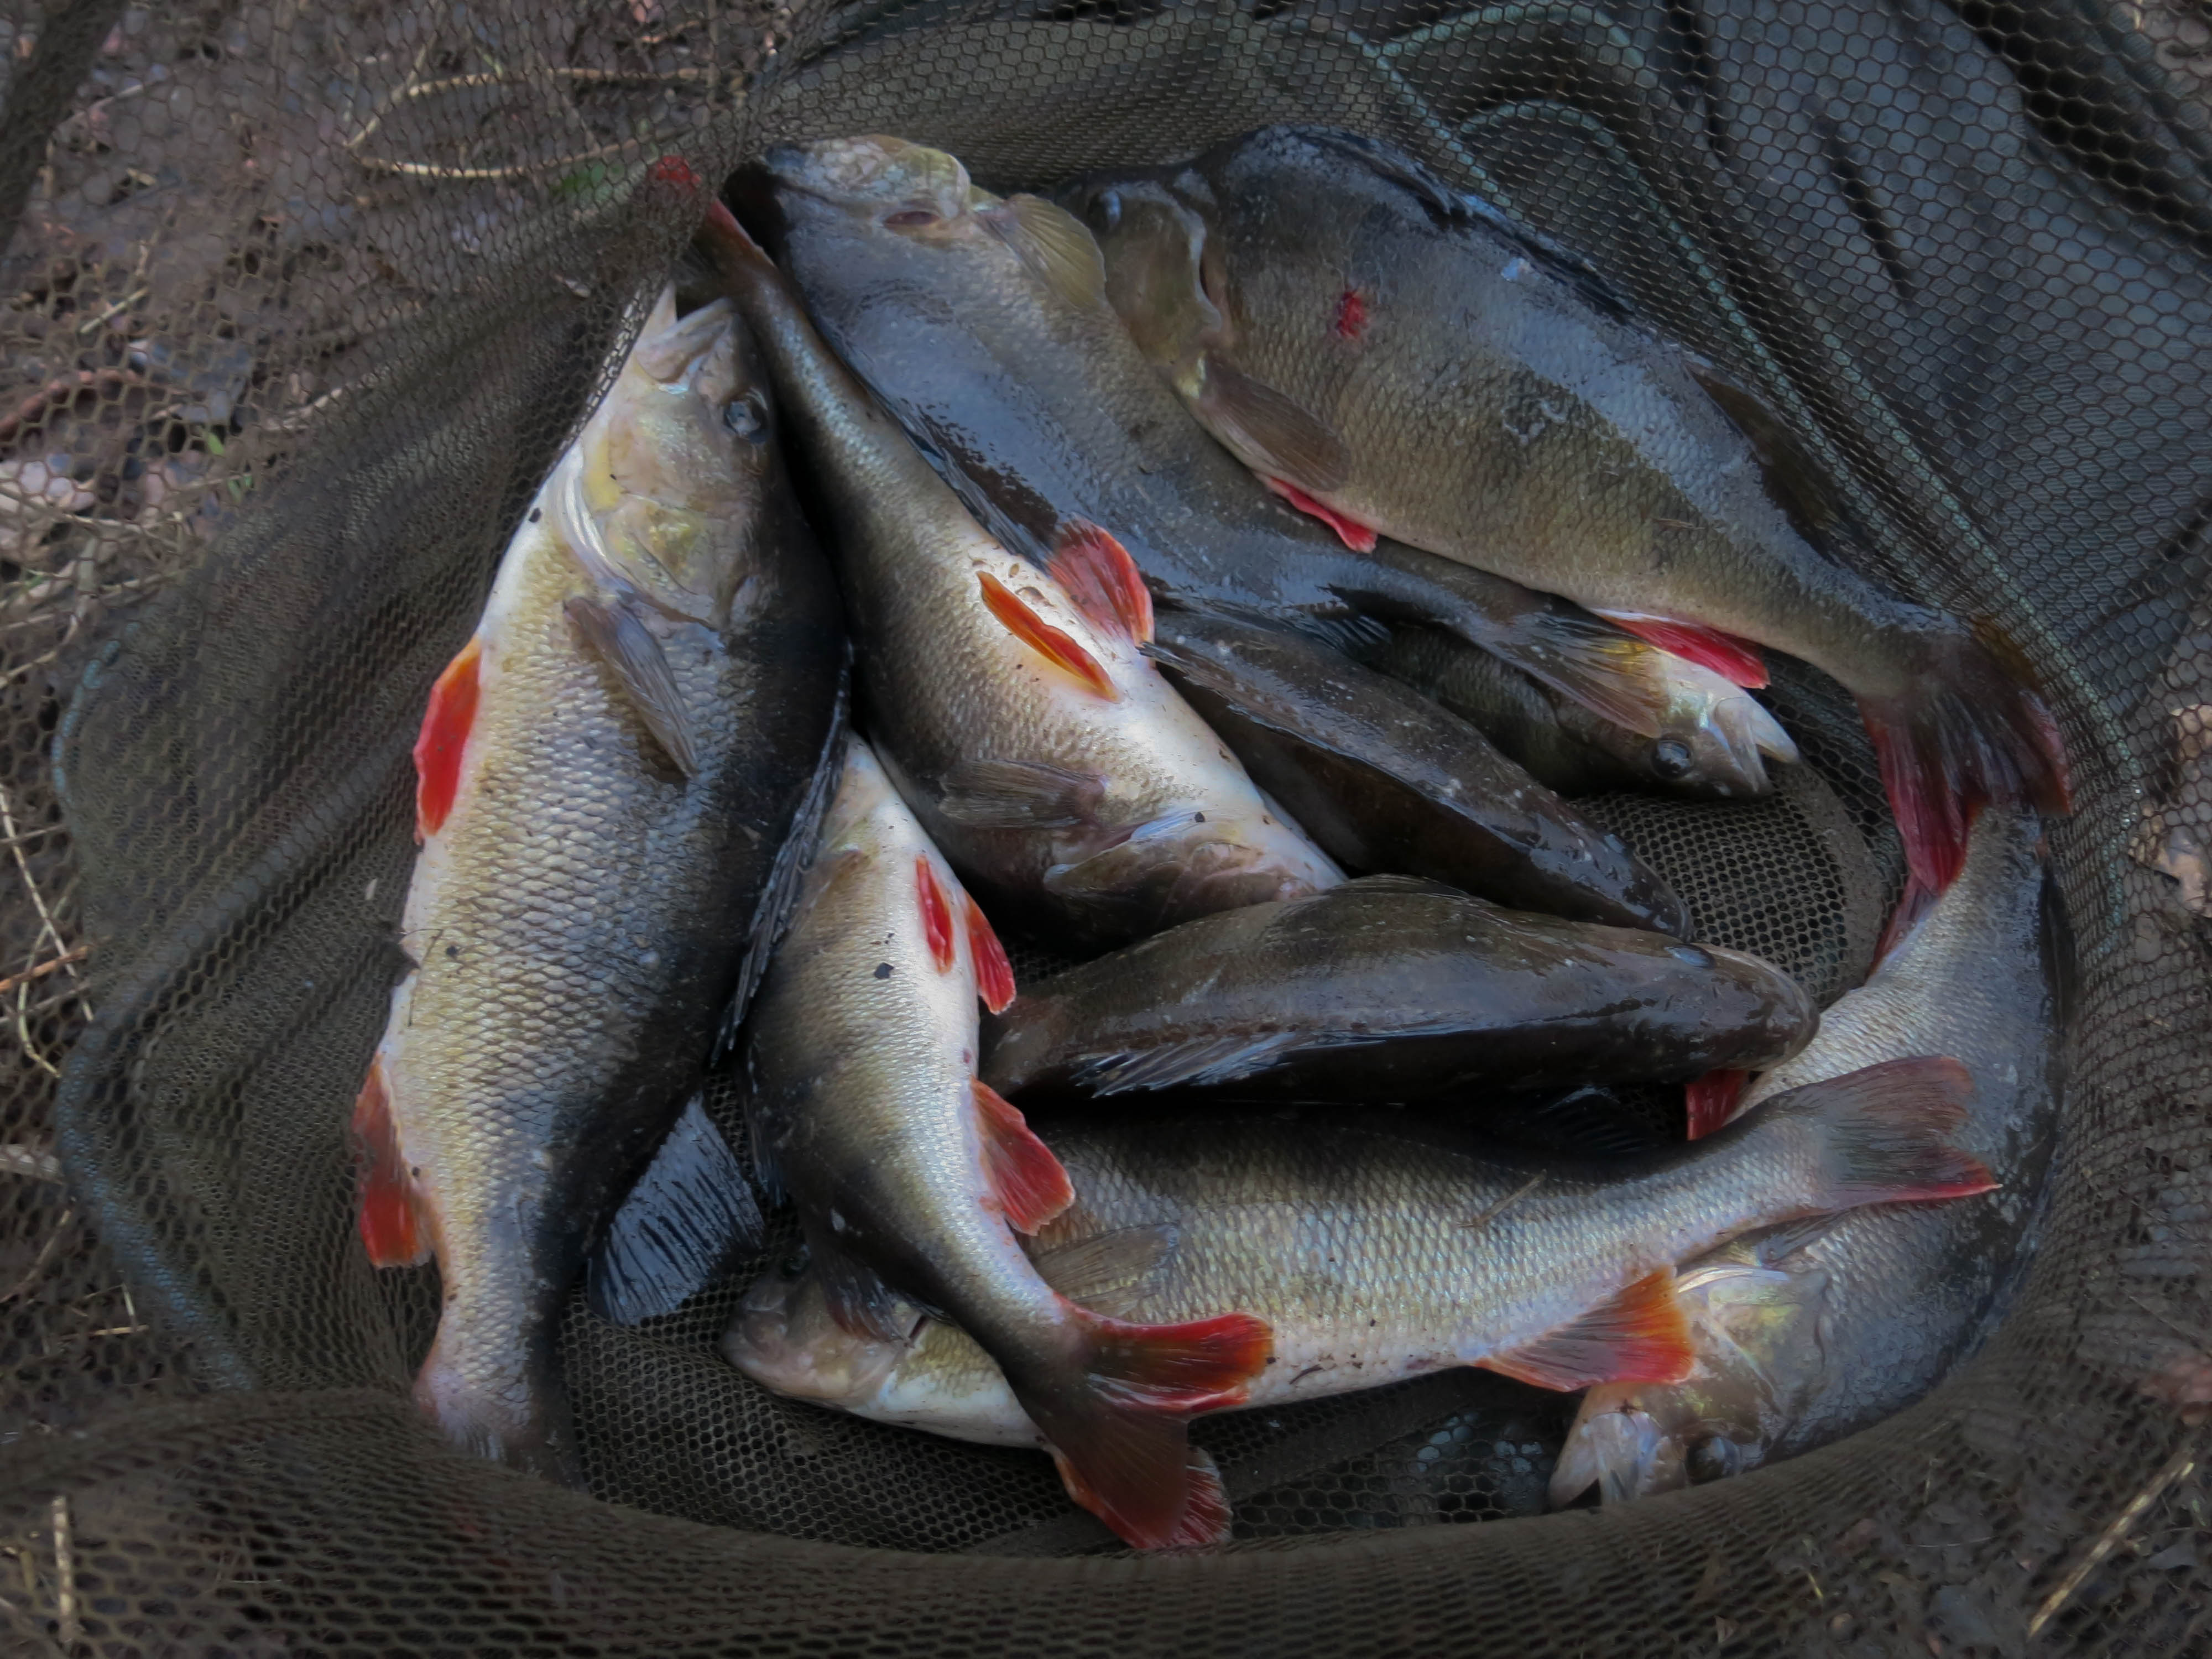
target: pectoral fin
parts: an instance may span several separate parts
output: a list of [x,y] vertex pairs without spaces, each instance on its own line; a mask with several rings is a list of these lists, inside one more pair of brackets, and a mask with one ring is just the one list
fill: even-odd
[[1281,479],[1310,494],[1324,494],[1340,488],[1350,475],[1350,454],[1345,441],[1325,423],[1287,396],[1210,354],[1205,362],[1203,381],[1192,404],[1203,422],[1230,448],[1262,477]]
[[1101,309],[1106,305],[1103,259],[1088,228],[1063,209],[1034,195],[1017,194],[978,216],[1042,278],[1058,296],[1080,309]]
[[946,817],[967,828],[1014,830],[1068,828],[1092,823],[1105,792],[1104,780],[1095,774],[1077,773],[1042,763],[982,758],[960,762],[940,780],[939,807]]
[[626,599],[579,596],[566,600],[564,609],[586,647],[597,655],[614,676],[623,694],[658,744],[687,778],[697,775],[700,759],[687,714],[663,647]]

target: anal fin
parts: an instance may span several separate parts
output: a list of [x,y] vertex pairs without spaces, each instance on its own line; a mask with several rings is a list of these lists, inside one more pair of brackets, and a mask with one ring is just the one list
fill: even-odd
[[1056,1156],[1031,1132],[1019,1110],[977,1079],[971,1083],[981,1143],[986,1176],[992,1194],[1009,1224],[1019,1231],[1033,1233],[1066,1209],[1074,1196],[1066,1172]]
[[620,598],[606,600],[595,596],[575,596],[565,601],[564,609],[585,646],[600,659],[613,675],[624,696],[659,747],[686,778],[696,775],[700,769],[699,753],[688,716],[663,647],[632,605]]
[[1675,1292],[1674,1270],[1663,1267],[1637,1280],[1610,1298],[1572,1321],[1527,1342],[1488,1354],[1475,1364],[1538,1387],[1565,1391],[1610,1382],[1676,1382],[1687,1376],[1694,1362],[1691,1328]]
[[361,1180],[357,1226],[372,1264],[380,1268],[416,1266],[430,1259],[433,1246],[399,1143],[381,1057],[374,1061],[352,1111],[351,1129],[358,1154]]

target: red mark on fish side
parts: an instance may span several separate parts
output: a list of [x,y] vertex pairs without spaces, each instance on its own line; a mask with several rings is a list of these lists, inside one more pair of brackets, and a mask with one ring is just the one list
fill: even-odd
[[1010,961],[994,929],[971,896],[964,896],[964,921],[981,999],[992,1013],[1002,1012],[1015,999],[1017,991]]
[[1279,478],[1261,475],[1261,480],[1265,486],[1301,512],[1318,519],[1336,532],[1347,547],[1357,552],[1371,552],[1376,544],[1377,534],[1374,529],[1362,525],[1321,502],[1294,484]]
[[979,583],[987,608],[1019,641],[1055,668],[1072,678],[1085,690],[1109,701],[1118,701],[1121,695],[1104,669],[1088,651],[1063,630],[1047,623],[998,579],[986,572],[979,574]]
[[1154,619],[1152,597],[1133,558],[1118,539],[1098,526],[1078,520],[1061,525],[1048,565],[1050,573],[1066,592],[1072,603],[1098,629],[1140,645],[1153,638]]
[[939,974],[950,972],[955,963],[956,953],[952,915],[948,898],[927,854],[917,854],[915,862],[917,898],[932,957]]
[[1686,621],[1630,613],[1600,612],[1620,627],[1653,645],[1706,667],[1741,687],[1756,690],[1770,684],[1760,647],[1755,642],[1726,632]]
[[473,638],[434,682],[424,720],[413,753],[417,778],[416,838],[418,845],[442,828],[456,800],[465,748],[479,706],[481,642]]
[[1347,340],[1356,340],[1364,333],[1368,319],[1368,307],[1364,299],[1356,288],[1347,287],[1336,302],[1333,326],[1337,337]]
[[351,1128],[361,1170],[361,1197],[357,1219],[359,1231],[372,1264],[380,1267],[412,1266],[427,1260],[431,1252],[399,1146],[380,1059],[374,1060],[352,1111]]
[[1729,1121],[1748,1074],[1741,1069],[1716,1069],[1690,1081],[1686,1086],[1686,1138],[1694,1141],[1712,1133]]

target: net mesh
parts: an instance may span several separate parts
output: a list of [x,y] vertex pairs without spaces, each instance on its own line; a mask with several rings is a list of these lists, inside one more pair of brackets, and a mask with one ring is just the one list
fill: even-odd
[[[2212,1407],[2208,1146],[2212,546],[2212,18],[2200,3],[1455,4],[1438,0],[1077,3],[873,0],[838,7],[686,3],[131,6],[99,0],[0,17],[0,1629],[26,1652],[842,1653],[1191,1651],[1983,1653],[2194,1651],[2212,1620],[2202,1424]],[[471,627],[506,535],[688,228],[633,203],[638,167],[673,150],[713,177],[765,141],[890,130],[952,149],[1000,190],[1174,155],[1282,119],[1385,137],[1587,255],[1650,317],[1759,391],[1821,465],[1869,569],[1906,592],[1991,619],[2039,667],[2075,756],[2079,810],[2051,839],[2072,934],[2063,1127],[2035,1251],[1999,1330],[1923,1405],[1838,1447],[1662,1501],[1535,1519],[1563,1402],[1473,1375],[1200,1425],[1237,1501],[1237,1546],[1206,1558],[1135,1560],[1061,1501],[1044,1463],[830,1418],[752,1389],[713,1353],[732,1290],[630,1332],[572,1310],[562,1336],[594,1497],[452,1455],[415,1419],[404,1388],[435,1315],[430,1274],[371,1273],[353,1241],[343,1124],[384,1013],[410,858],[407,754],[427,684]],[[1782,674],[1771,697],[1812,763],[1776,800],[1723,810],[1613,797],[1589,805],[1686,890],[1709,937],[1772,954],[1825,999],[1861,974],[1900,863],[1862,735],[1818,677]]]

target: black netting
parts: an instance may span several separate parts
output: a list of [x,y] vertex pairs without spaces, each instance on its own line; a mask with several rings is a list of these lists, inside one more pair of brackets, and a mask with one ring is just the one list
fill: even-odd
[[[0,17],[0,1632],[27,1653],[728,1652],[2027,1653],[2118,1653],[2199,1651],[2212,1625],[2203,1424],[2211,1407],[2211,805],[2204,768],[2212,707],[2212,16],[2197,0],[1645,4],[869,0],[841,7],[682,1],[151,7],[103,0]],[[1200,1425],[1236,1500],[1238,1546],[1211,1558],[1135,1560],[1066,1503],[1042,1459],[930,1440],[775,1400],[714,1352],[744,1273],[670,1317],[620,1331],[572,1307],[562,1339],[594,1496],[563,1492],[450,1454],[414,1416],[404,1387],[436,1314],[434,1274],[372,1273],[353,1239],[345,1114],[384,1017],[410,857],[407,755],[428,684],[472,625],[505,537],[689,228],[632,194],[642,164],[672,151],[714,177],[767,141],[890,130],[954,150],[997,189],[1168,157],[1283,119],[1384,137],[1585,254],[1646,313],[1759,392],[1819,464],[1869,569],[1905,591],[1990,619],[2038,665],[2075,756],[2078,811],[2051,839],[2072,938],[2062,1136],[2033,1261],[2002,1328],[1925,1403],[1852,1441],[1737,1480],[1605,1511],[1537,1517],[1565,1402],[1472,1373]],[[1832,684],[1781,663],[1767,697],[1808,757],[1772,799],[1723,806],[1613,795],[1587,805],[1683,889],[1708,937],[1774,957],[1825,1000],[1862,975],[1902,867],[1864,734]]]

